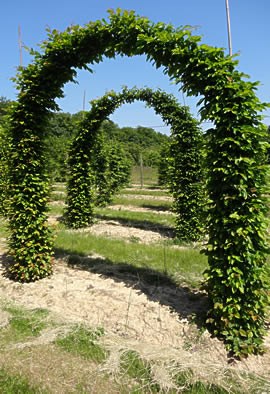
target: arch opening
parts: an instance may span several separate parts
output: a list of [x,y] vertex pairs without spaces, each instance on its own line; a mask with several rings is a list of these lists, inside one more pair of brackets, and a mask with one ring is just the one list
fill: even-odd
[[153,91],[151,88],[136,89],[125,88],[119,93],[112,91],[100,98],[91,102],[92,106],[90,111],[86,114],[79,128],[79,132],[69,152],[69,166],[71,170],[71,175],[68,181],[67,192],[67,199],[66,222],[71,227],[78,228],[90,225],[93,221],[93,210],[94,202],[93,191],[95,182],[91,168],[91,160],[95,153],[93,151],[99,129],[103,121],[109,117],[117,108],[126,103],[131,103],[138,100],[143,101],[160,115],[165,123],[171,127],[171,177],[170,187],[174,200],[174,208],[176,215],[176,236],[183,241],[196,241],[202,236],[202,217],[204,201],[204,191],[202,183],[202,134],[197,122],[191,115],[187,107],[181,106],[174,97],[160,90]]

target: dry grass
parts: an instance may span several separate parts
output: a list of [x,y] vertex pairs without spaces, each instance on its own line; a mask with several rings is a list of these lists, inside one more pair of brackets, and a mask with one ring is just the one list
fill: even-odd
[[108,376],[101,372],[99,366],[93,362],[81,359],[81,358],[72,354],[61,351],[58,347],[52,344],[32,347],[27,347],[22,350],[5,351],[1,353],[0,366],[5,368],[10,374],[17,374],[18,372],[34,385],[53,394],[54,393],[60,394],[85,392],[90,393],[119,393],[119,386]]
[[[76,255],[56,260],[55,273],[52,277],[30,284],[23,285],[12,283],[6,278],[0,276],[0,298],[5,299],[0,308],[0,335],[8,331],[11,325],[12,309],[8,312],[7,305],[15,305],[20,308],[46,308],[50,313],[42,319],[42,330],[31,336],[10,335],[0,342],[0,367],[12,376],[18,373],[36,388],[36,393],[65,393],[122,394],[139,393],[146,394],[154,392],[174,394],[184,392],[196,394],[253,393],[270,393],[270,335],[266,339],[266,352],[264,356],[250,356],[248,359],[230,364],[223,344],[216,339],[211,338],[207,331],[203,331],[194,320],[204,306],[203,295],[198,292],[166,282],[154,283],[145,280],[138,272],[144,273],[137,267],[128,267],[123,264],[110,264],[102,255],[86,254],[86,258]],[[98,344],[107,351],[105,359],[97,362],[83,356],[76,344],[69,352],[57,344],[57,338],[67,337],[78,322],[88,329],[102,326],[106,333],[98,340]],[[76,258],[77,264],[66,264],[70,257]],[[21,313],[30,319],[33,311]],[[52,223],[56,229],[61,225],[55,219]],[[144,239],[136,239],[136,245],[140,246]],[[126,237],[122,237],[123,244],[128,249]],[[38,320],[34,327],[41,327]],[[4,247],[4,236],[1,240]],[[138,258],[134,251],[134,259]]]
[[[9,337],[9,342],[1,345],[0,369],[4,368],[9,375],[19,375],[31,383],[38,393],[102,393],[106,394],[122,393],[181,393],[184,389],[191,393],[217,394],[232,393],[270,393],[269,349],[265,356],[252,356],[245,361],[229,364],[224,348],[218,340],[211,338],[207,332],[200,331],[195,324],[186,322],[182,334],[183,341],[182,346],[168,346],[137,338],[124,331],[120,334],[109,331],[97,339],[97,344],[105,350],[106,357],[96,362],[85,356],[78,345],[76,352],[76,341],[80,342],[80,333],[78,329],[78,339],[74,337],[74,343],[71,350],[67,351],[58,344],[57,338],[64,338],[70,336],[70,332],[74,332],[74,325],[65,323],[62,316],[57,322],[55,313],[46,320],[50,327],[45,327],[38,336],[28,337],[16,343]],[[131,302],[124,313],[127,327],[131,316]],[[29,317],[36,311],[25,310],[25,314]]]

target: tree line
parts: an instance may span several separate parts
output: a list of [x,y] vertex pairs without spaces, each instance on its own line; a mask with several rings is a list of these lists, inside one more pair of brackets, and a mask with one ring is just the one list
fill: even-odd
[[[129,161],[131,166],[139,165],[142,157],[144,166],[156,167],[159,165],[161,152],[164,145],[168,141],[169,137],[150,128],[141,126],[135,127],[120,127],[111,120],[105,120],[102,124],[100,132],[106,145],[118,147],[124,156],[120,158]],[[82,111],[75,114],[63,113],[52,113],[48,123],[48,134],[45,140],[48,170],[55,181],[62,181],[66,180],[67,174],[67,166],[68,150],[72,141],[78,132],[78,126],[84,116],[84,112]]]
[[[134,127],[120,127],[111,120],[105,120],[102,125],[100,131],[106,144],[111,146],[116,145],[121,151],[124,156],[123,160],[129,161],[131,166],[137,166],[141,164],[141,158],[144,166],[155,167],[159,166],[162,149],[169,139],[167,135],[157,132],[152,128],[140,126]],[[68,151],[71,143],[78,132],[78,127],[85,114],[84,110],[74,114],[62,112],[52,112],[49,117],[47,127],[47,135],[45,141],[46,162],[47,170],[53,181],[65,181],[67,178],[68,166],[67,168]],[[12,101],[0,96],[0,118],[1,136],[7,127],[7,116],[12,105]]]

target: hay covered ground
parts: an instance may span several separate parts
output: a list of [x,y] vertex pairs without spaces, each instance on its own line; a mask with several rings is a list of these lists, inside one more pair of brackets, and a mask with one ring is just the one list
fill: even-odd
[[[4,367],[11,373],[19,372],[34,384],[54,393],[80,392],[78,386],[90,393],[132,392],[132,387],[118,382],[124,379],[120,372],[121,355],[128,350],[136,351],[143,359],[151,362],[151,372],[153,381],[158,383],[160,392],[183,392],[185,385],[198,381],[219,386],[230,392],[245,392],[270,393],[270,334],[265,339],[266,353],[262,356],[252,356],[247,359],[231,363],[223,343],[214,338],[196,322],[196,318],[206,306],[206,295],[198,289],[190,290],[188,286],[176,286],[168,280],[157,283],[145,282],[136,271],[129,272],[120,265],[110,265],[102,254],[90,253],[84,256],[56,255],[54,266],[54,274],[50,277],[33,283],[23,284],[16,283],[5,277],[6,251],[6,238],[1,239],[0,288],[0,330],[4,330],[8,327],[11,317],[7,306],[12,305],[29,310],[46,309],[54,323],[53,327],[47,327],[37,336],[18,341],[1,344],[0,367]],[[76,324],[92,328],[102,327],[105,333],[101,340],[108,356],[104,362],[97,365],[81,359],[78,355],[64,355],[55,346],[55,338],[66,335]],[[128,243],[136,240],[136,245],[160,243],[169,239],[170,235],[147,229],[123,225],[121,221],[100,219],[95,225],[82,231],[96,236],[123,240]],[[129,204],[123,205],[116,203],[109,208],[113,211],[128,211],[144,212],[150,209]],[[174,377],[181,372],[192,371],[189,382],[179,386],[175,382]],[[54,229],[58,227],[61,214],[50,215],[49,222]],[[139,392],[151,392],[151,387],[146,385]],[[148,200],[159,197],[143,196]],[[51,203],[61,206],[61,201]],[[164,200],[165,196],[160,196],[160,201]],[[166,210],[158,213],[166,215]]]

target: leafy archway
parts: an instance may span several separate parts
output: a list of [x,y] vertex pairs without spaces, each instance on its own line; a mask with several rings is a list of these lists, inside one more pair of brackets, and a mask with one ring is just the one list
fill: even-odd
[[66,82],[74,80],[76,74],[75,67],[89,69],[88,65],[101,62],[103,57],[128,56],[146,54],[147,59],[157,68],[164,67],[163,72],[180,85],[188,95],[202,95],[200,112],[203,119],[211,120],[216,128],[209,134],[208,175],[208,194],[211,202],[208,226],[209,239],[207,250],[209,265],[206,279],[210,303],[208,317],[208,322],[213,332],[226,340],[230,349],[236,354],[259,351],[263,336],[267,302],[267,288],[264,278],[266,248],[265,225],[266,206],[262,198],[265,177],[264,158],[266,145],[265,131],[262,127],[260,113],[265,107],[255,95],[257,83],[250,82],[236,68],[237,62],[225,55],[223,50],[199,43],[200,38],[191,34],[190,30],[160,23],[152,23],[147,18],[137,16],[133,12],[119,11],[110,13],[110,19],[91,22],[83,27],[73,26],[62,33],[55,30],[49,33],[48,40],[42,44],[43,53],[35,53],[34,61],[19,73],[17,80],[19,92],[18,101],[12,116],[12,139],[13,147],[11,175],[10,250],[15,262],[9,271],[16,280],[31,281],[47,276],[52,272],[52,244],[46,220],[47,200],[47,182],[43,167],[43,139],[46,128],[46,118],[48,111],[58,109],[54,98],[63,96],[63,87]]
[[97,100],[91,102],[92,108],[86,115],[79,128],[79,132],[69,152],[69,166],[71,170],[71,175],[68,182],[66,220],[69,226],[77,228],[86,226],[92,223],[93,219],[93,188],[94,180],[90,168],[94,146],[101,123],[119,107],[125,103],[131,103],[137,100],[143,101],[154,109],[171,128],[171,148],[174,155],[173,171],[171,185],[171,189],[174,199],[174,208],[177,215],[176,222],[176,233],[179,239],[186,241],[194,241],[200,238],[202,226],[202,214],[203,198],[201,158],[202,134],[195,119],[193,119],[187,107],[181,106],[174,97],[160,90],[153,91],[151,88],[136,89],[125,88],[119,93],[111,91]]

